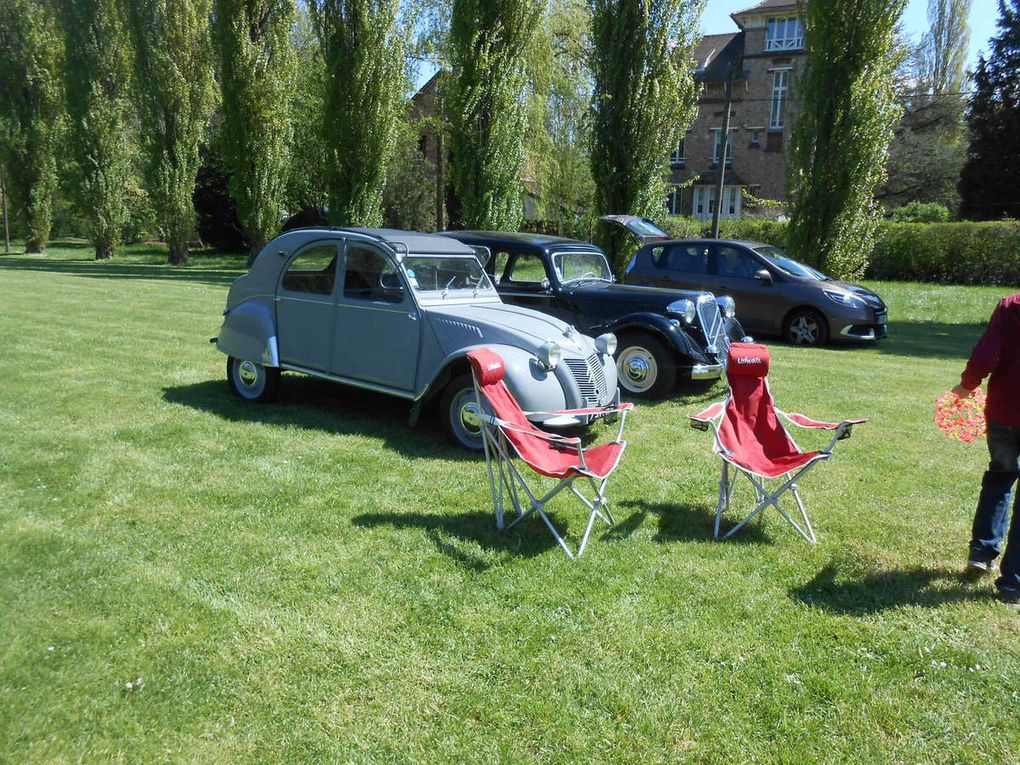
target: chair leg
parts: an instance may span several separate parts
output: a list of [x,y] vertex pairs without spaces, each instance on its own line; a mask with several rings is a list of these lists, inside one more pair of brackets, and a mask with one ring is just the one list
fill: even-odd
[[719,538],[721,519],[724,509],[728,511],[732,490],[729,481],[729,463],[722,459],[721,476],[719,486],[719,494],[717,504],[717,509],[714,526],[713,538],[718,540]]
[[[810,463],[795,474],[787,474],[787,480],[774,492],[768,492],[764,479],[754,477],[745,471],[741,470],[754,487],[756,502],[754,510],[729,531],[723,538],[727,539],[770,506],[774,507],[779,513],[804,539],[813,544],[818,544],[815,533],[811,525],[804,505],[800,497],[796,480],[816,463]],[[779,497],[787,490],[791,491],[803,520],[803,526],[794,519],[779,503]]]

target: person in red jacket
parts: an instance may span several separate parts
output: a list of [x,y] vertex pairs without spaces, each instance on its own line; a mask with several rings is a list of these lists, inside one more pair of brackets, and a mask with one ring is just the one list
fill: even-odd
[[[990,464],[984,475],[974,520],[967,565],[969,569],[994,573],[1009,514],[1011,494],[1020,473],[1020,292],[1002,299],[998,304],[961,377],[961,382],[952,390],[959,396],[969,396],[990,373],[985,411]],[[999,600],[1013,607],[1020,607],[1020,495],[1013,507],[1009,532],[996,583]]]

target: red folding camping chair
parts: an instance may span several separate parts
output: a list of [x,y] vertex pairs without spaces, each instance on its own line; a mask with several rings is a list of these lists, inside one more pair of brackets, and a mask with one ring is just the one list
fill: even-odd
[[[850,437],[854,425],[864,423],[867,419],[848,419],[837,424],[818,421],[801,414],[788,414],[775,408],[767,379],[770,361],[768,349],[760,344],[734,343],[730,346],[727,373],[730,393],[724,401],[714,404],[699,414],[689,415],[692,427],[706,432],[711,425],[715,436],[713,449],[722,459],[722,469],[713,537],[719,539],[721,516],[729,507],[734,488],[740,474],[744,475],[754,488],[756,505],[751,513],[726,533],[725,538],[730,537],[766,508],[772,506],[809,542],[818,543],[798,490],[797,481],[815,465],[831,457],[837,441]],[[802,452],[776,415],[799,427],[834,431],[833,439],[825,450]],[[789,489],[799,509],[803,527],[779,503],[780,496]],[[773,479],[781,479],[778,488],[770,493],[766,483]]]
[[[590,509],[590,516],[576,556],[584,554],[596,517],[610,525],[614,523],[605,494],[606,485],[627,446],[622,437],[626,413],[634,407],[626,403],[607,408],[570,410],[543,414],[581,416],[617,412],[620,416],[620,426],[615,441],[588,449],[583,449],[579,438],[569,438],[544,432],[531,423],[503,381],[505,369],[503,359],[491,350],[483,348],[468,353],[481,419],[484,450],[498,529],[504,529],[504,501],[508,498],[516,516],[507,528],[512,527],[531,514],[537,513],[570,559],[576,557],[545,512],[546,504],[565,489],[569,489]],[[534,472],[559,481],[540,498],[529,486],[514,461],[516,456]],[[588,499],[574,484],[580,480],[588,481],[594,494],[594,499]],[[521,491],[528,497],[527,509],[522,504]]]

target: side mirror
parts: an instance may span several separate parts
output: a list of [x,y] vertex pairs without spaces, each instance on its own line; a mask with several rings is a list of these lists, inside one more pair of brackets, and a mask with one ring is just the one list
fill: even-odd
[[760,269],[754,273],[754,278],[760,281],[767,286],[771,286],[774,280],[772,275],[767,269]]
[[541,288],[545,292],[551,292],[551,284],[548,278],[543,278],[540,283]]

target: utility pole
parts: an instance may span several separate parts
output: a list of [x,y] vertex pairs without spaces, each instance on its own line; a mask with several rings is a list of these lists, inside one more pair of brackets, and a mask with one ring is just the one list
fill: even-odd
[[718,165],[718,173],[716,183],[716,198],[713,212],[711,232],[711,238],[718,239],[721,212],[722,208],[726,163],[729,152],[729,130],[731,115],[732,89],[732,83],[736,58],[729,63],[725,85],[725,96],[724,117],[721,140],[722,144],[721,155]]
[[5,181],[2,168],[0,166],[0,205],[2,208],[4,231],[4,239],[5,253],[10,253],[10,237],[8,215],[8,210]]

